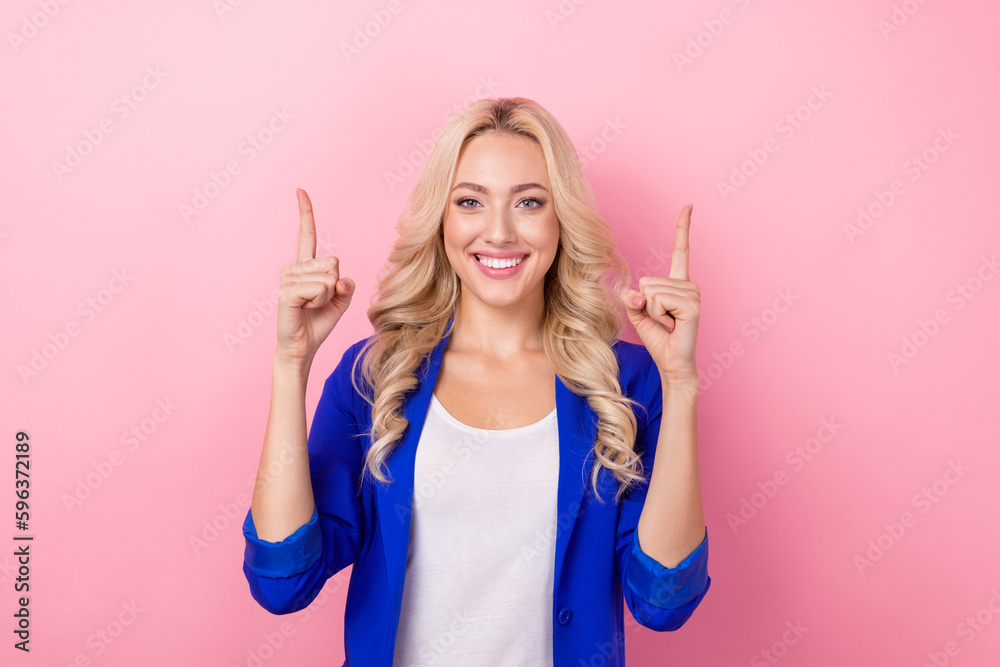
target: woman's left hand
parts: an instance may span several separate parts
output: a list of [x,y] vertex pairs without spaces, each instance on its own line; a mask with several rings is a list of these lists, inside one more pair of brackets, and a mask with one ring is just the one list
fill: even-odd
[[627,315],[643,344],[649,352],[665,380],[674,381],[697,380],[695,350],[700,308],[700,290],[696,284],[688,280],[689,246],[688,240],[692,205],[683,208],[678,219],[669,274],[665,277],[642,276],[639,281],[639,291],[627,289],[622,293]]

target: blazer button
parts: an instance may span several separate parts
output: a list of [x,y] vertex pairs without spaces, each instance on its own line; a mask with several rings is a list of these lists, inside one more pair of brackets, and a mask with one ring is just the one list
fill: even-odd
[[567,625],[570,620],[572,615],[572,611],[566,607],[562,607],[559,611],[557,619],[561,625]]

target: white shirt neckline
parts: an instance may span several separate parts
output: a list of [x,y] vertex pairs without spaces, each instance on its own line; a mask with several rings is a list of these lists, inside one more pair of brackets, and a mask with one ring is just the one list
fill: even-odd
[[555,418],[557,413],[556,407],[547,415],[534,423],[519,427],[508,429],[484,429],[470,426],[460,421],[452,415],[447,410],[439,400],[436,395],[432,393],[431,405],[434,410],[450,424],[468,433],[479,433],[484,432],[489,434],[502,436],[507,435],[520,436],[543,427]]

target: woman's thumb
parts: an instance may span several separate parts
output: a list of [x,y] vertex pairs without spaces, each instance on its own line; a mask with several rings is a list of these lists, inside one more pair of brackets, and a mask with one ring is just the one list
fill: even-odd
[[353,280],[349,278],[342,278],[337,282],[336,291],[338,296],[344,296],[350,298],[355,290],[356,286]]
[[622,299],[629,314],[632,315],[637,314],[642,311],[645,304],[645,297],[639,291],[628,289],[622,295]]

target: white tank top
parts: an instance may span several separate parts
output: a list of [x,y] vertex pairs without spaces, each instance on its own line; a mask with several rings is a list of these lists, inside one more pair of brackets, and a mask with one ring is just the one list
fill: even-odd
[[393,667],[481,665],[553,667],[552,612],[559,462],[556,410],[534,424],[506,430],[475,429],[455,419],[433,395],[416,453],[410,539],[399,628],[394,653]]

